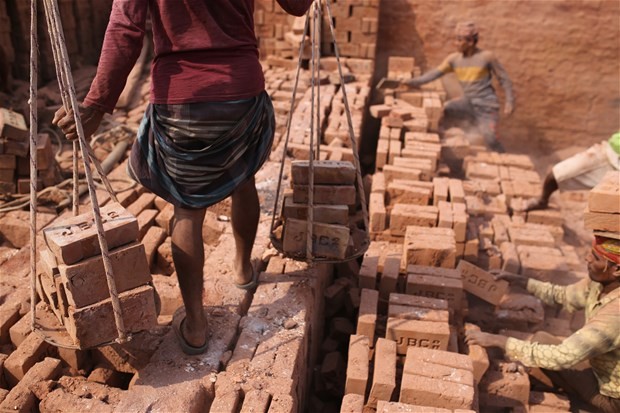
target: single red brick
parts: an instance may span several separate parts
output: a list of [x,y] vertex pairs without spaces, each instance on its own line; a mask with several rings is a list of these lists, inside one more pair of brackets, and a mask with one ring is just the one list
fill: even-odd
[[238,390],[232,389],[231,390],[217,394],[211,405],[210,411],[225,413],[236,413],[238,408],[241,401],[241,397]]
[[613,213],[617,214],[620,213],[620,185],[618,181],[618,171],[609,171],[604,177],[590,192],[588,202],[589,210],[593,212]]
[[445,300],[405,294],[391,293],[389,299],[389,304],[392,305],[393,304],[403,306],[422,308],[438,310],[449,310],[448,302]]
[[11,341],[16,348],[29,336],[32,331],[31,320],[30,315],[28,314],[24,316],[9,329],[9,333]]
[[414,361],[418,360],[460,369],[469,371],[473,371],[473,365],[471,359],[465,355],[457,353],[425,348],[412,348],[407,351],[407,359]]
[[17,157],[13,155],[0,154],[0,169],[3,170],[15,170],[17,166],[17,160],[16,162]]
[[472,409],[474,402],[474,387],[439,379],[409,374],[404,374],[402,379],[400,397],[398,401],[411,404],[441,408],[454,409],[461,408]]
[[174,206],[171,204],[166,204],[166,206],[160,211],[155,220],[158,226],[164,229],[170,236],[172,233],[172,229],[174,222]]
[[[78,308],[84,307],[106,299],[110,296],[102,257],[93,257],[72,265],[59,265],[60,279],[64,287],[68,304]],[[118,293],[126,291],[148,283],[152,280],[143,245],[138,243],[133,243],[109,251],[109,256]]]
[[[349,244],[350,236],[350,230],[347,226],[326,224],[315,222],[313,225],[313,256],[342,259],[346,256],[346,251]],[[306,221],[291,219],[287,219],[285,223],[284,234],[283,249],[288,253],[305,256],[306,252],[306,235],[307,225]]]
[[154,206],[154,201],[157,196],[149,192],[145,192],[135,201],[127,207],[127,211],[136,217],[143,211],[147,209],[152,209]]
[[4,364],[4,373],[8,383],[14,387],[19,381],[23,379],[28,370],[38,362],[42,360],[51,348],[51,345],[44,341],[38,334],[30,333],[28,336],[20,345],[7,359]]
[[147,261],[148,268],[153,268],[158,247],[165,241],[167,235],[165,229],[158,227],[151,227],[147,232],[142,240],[142,244],[143,244]]
[[[78,347],[83,348],[93,347],[113,340],[118,337],[111,301],[108,299],[81,309],[69,308],[69,315],[65,319],[65,324],[67,331]],[[155,325],[157,321],[154,299],[154,294],[152,286],[143,286],[119,294],[119,298],[126,332],[136,332],[148,329]],[[96,324],[98,328],[91,328]]]
[[349,353],[347,367],[345,390],[345,394],[353,393],[363,395],[365,396],[369,372],[368,360],[369,346],[369,340],[367,336],[351,335],[349,346]]
[[[45,239],[48,247],[54,254],[59,262],[69,265],[90,257],[100,254],[96,225],[94,223],[92,211],[78,216],[55,221],[53,225],[49,226],[43,230]],[[138,227],[136,219],[117,203],[111,203],[101,208],[102,217],[105,236],[110,250],[119,246],[135,241],[138,237]]]
[[390,294],[396,291],[400,269],[401,258],[400,255],[391,255],[386,258],[383,266],[383,270],[380,281],[379,285],[380,297],[384,300],[388,300]]
[[392,209],[390,216],[390,230],[393,235],[404,236],[408,226],[429,227],[434,227],[437,225],[438,213],[437,207],[433,206],[420,205],[396,204]]
[[463,281],[452,278],[446,278],[427,275],[409,274],[407,280],[406,293],[413,295],[431,298],[444,300],[448,301],[450,308],[455,309],[460,309],[463,301]]
[[456,269],[460,270],[463,277],[463,286],[465,290],[492,304],[497,305],[501,299],[501,298],[508,290],[509,285],[507,281],[501,280],[496,280],[491,274],[472,264],[461,259]]
[[479,384],[480,394],[480,402],[481,408],[498,408],[527,406],[529,401],[530,387],[529,377],[522,367],[513,372],[514,363],[507,363],[501,362],[489,368]]
[[361,294],[361,299],[356,334],[367,336],[369,339],[369,343],[374,343],[375,329],[377,314],[379,294],[376,290],[362,289]]
[[[488,369],[490,364],[489,359],[487,352],[485,348],[478,345],[470,344],[471,345],[465,344],[467,351],[468,356],[471,358],[473,366],[473,372],[476,383],[479,383],[481,379],[485,373]],[[464,327],[465,332],[472,331],[480,331],[480,328],[474,324],[466,323]]]
[[386,226],[387,215],[386,212],[384,198],[384,194],[380,193],[371,193],[368,207],[369,215],[369,226],[371,232],[380,232],[384,230]]
[[0,108],[0,136],[8,139],[20,141],[26,141],[29,135],[29,131],[24,116],[21,114],[4,108]]
[[[356,190],[354,185],[315,185],[313,202],[316,204],[341,205],[354,205],[356,201]],[[293,202],[308,204],[308,187],[305,185],[293,185]]]
[[[315,205],[313,213],[314,222],[318,222],[330,224],[348,225],[349,208],[345,205]],[[286,218],[291,218],[303,220],[307,220],[307,212],[308,208],[307,203],[295,203],[291,196],[284,196],[283,216]]]
[[372,386],[369,396],[368,405],[374,408],[378,400],[390,401],[396,385],[396,356],[397,350],[395,341],[379,338],[376,345]]
[[398,350],[398,354],[406,354],[409,347],[414,347],[429,348],[443,350],[447,349],[450,336],[449,326],[447,322],[438,322],[400,319],[389,317],[387,323],[386,338],[396,341]]
[[268,413],[293,413],[297,411],[297,405],[293,397],[287,394],[277,393],[272,396],[272,400],[269,408]]
[[17,303],[5,303],[0,306],[0,344],[5,344],[10,341],[9,330],[20,318],[20,305]]
[[379,259],[379,255],[371,255],[367,252],[364,257],[360,268],[359,275],[359,287],[367,289],[374,289],[376,288]]
[[156,209],[144,209],[137,217],[139,232],[138,239],[142,240],[150,228],[153,227],[156,222],[156,218],[159,213]]
[[388,317],[398,318],[408,320],[415,320],[439,322],[449,323],[449,312],[446,310],[437,310],[433,309],[399,305],[390,303],[388,313]]
[[269,393],[264,391],[254,389],[246,393],[244,398],[240,413],[264,413],[267,411],[270,401],[271,397]]
[[37,383],[43,381],[56,379],[60,374],[61,368],[61,364],[60,360],[54,359],[48,357],[33,366],[17,385],[12,389],[0,405],[0,411],[8,411],[22,413],[28,413],[33,411],[37,411],[37,400],[34,394],[30,388]]
[[452,413],[454,410],[424,406],[414,405],[406,403],[394,402],[379,401],[378,403],[376,412],[379,413],[446,413]]
[[[351,162],[326,161],[316,160],[313,163],[313,176],[315,185],[327,184],[328,185],[350,185],[354,184],[356,177],[356,170]],[[291,179],[293,184],[298,185],[308,185],[308,179],[309,161],[301,160],[296,160],[291,163]]]
[[407,265],[407,273],[410,274],[425,275],[437,277],[458,279],[458,280],[462,279],[460,271],[456,269],[437,267],[418,265]]
[[545,411],[559,411],[566,412],[570,411],[570,401],[565,395],[546,392],[530,391],[529,401],[530,411],[532,411],[532,407],[540,407],[539,413],[544,413]]
[[345,395],[342,401],[341,410],[340,408],[340,413],[358,413],[362,412],[364,405],[364,396],[358,394],[350,393]]
[[402,181],[396,179],[387,186],[387,196],[390,205],[394,205],[398,203],[414,205],[428,205],[430,199],[432,195],[432,188],[415,186],[407,183],[408,182],[418,182],[416,181]]

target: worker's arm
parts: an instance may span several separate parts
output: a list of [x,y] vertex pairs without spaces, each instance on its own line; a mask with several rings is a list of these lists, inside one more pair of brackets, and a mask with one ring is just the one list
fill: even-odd
[[408,86],[416,88],[420,86],[435,80],[443,76],[448,73],[453,72],[453,68],[452,61],[454,54],[452,54],[445,59],[436,69],[433,69],[422,75],[414,78],[410,80],[403,82]]
[[[111,114],[125,86],[127,79],[141,52],[145,30],[146,19],[148,10],[148,0],[114,0],[96,75],[89,92],[80,108],[80,116],[85,138],[90,137],[98,128],[105,113]],[[72,140],[77,138],[77,132],[73,112],[67,108],[61,107],[55,114],[52,123],[60,128],[64,133],[67,139]]]
[[526,366],[543,368],[551,370],[561,370],[570,368],[582,361],[608,352],[620,347],[620,315],[618,311],[619,299],[608,303],[598,311],[597,315],[593,318],[582,328],[567,338],[560,345],[548,345],[525,341],[509,337],[477,331],[467,331],[465,341],[471,345],[479,345],[485,347],[501,347],[511,359],[522,362]]
[[565,309],[571,312],[585,308],[587,296],[590,284],[589,280],[585,279],[577,283],[566,286],[560,286],[546,282],[542,282],[531,278],[527,280],[526,290],[548,305],[560,305]]
[[306,12],[314,0],[276,0],[282,8],[284,10],[288,13],[295,16],[303,16]]
[[509,115],[513,112],[515,103],[513,91],[512,86],[512,82],[503,66],[499,61],[494,54],[491,54],[490,64],[491,70],[497,78],[501,86],[504,91],[505,97],[505,105],[504,114]]
[[619,347],[620,317],[617,310],[618,300],[607,305],[614,304],[613,313],[609,311],[605,314],[598,314],[583,327],[567,338],[560,345],[546,345],[528,342],[509,337],[506,342],[506,353],[512,360],[517,360],[530,367],[538,367],[553,370],[561,370],[570,368],[582,361],[606,353]]
[[148,0],[114,0],[112,9],[104,41],[96,75],[89,92],[84,101],[85,106],[95,108],[100,111],[111,113],[115,106],[125,86],[126,81],[142,50],[148,7]]

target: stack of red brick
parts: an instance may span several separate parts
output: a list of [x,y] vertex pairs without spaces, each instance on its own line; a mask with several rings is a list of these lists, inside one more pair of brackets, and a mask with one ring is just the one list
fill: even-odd
[[[26,194],[30,192],[30,169],[29,154],[30,150],[29,133],[24,117],[20,114],[0,107],[0,194]],[[61,180],[59,168],[54,156],[51,139],[48,134],[39,134],[37,141],[37,169],[39,178],[37,184],[38,190],[54,185]]]
[[[114,340],[117,336],[116,328],[103,260],[99,246],[96,227],[91,212],[57,221],[42,231],[48,248],[41,251],[41,264],[42,270],[37,279],[39,294],[66,330],[76,346],[80,348],[89,348]],[[138,221],[118,203],[110,203],[100,209],[109,250],[109,256],[120,301],[124,324],[128,333],[147,329],[156,324],[156,313],[153,288],[150,284],[151,276],[143,245],[138,242]]]
[[589,193],[588,205],[584,213],[584,219],[586,228],[594,230],[595,234],[605,235],[617,238],[620,236],[620,178],[617,171],[610,171],[605,176],[601,182],[594,188]]
[[[335,31],[339,52],[343,56],[370,59],[375,59],[378,28],[379,12],[381,0],[330,0],[332,16],[334,20]],[[330,56],[335,54],[331,41],[332,37],[328,22],[324,21],[322,29],[323,52]],[[324,16],[327,20],[327,11],[323,11]]]
[[[313,208],[313,256],[327,258],[344,259],[351,250],[352,242],[349,225],[349,212],[350,208],[354,211],[357,199],[355,183],[357,176],[355,167],[350,162],[326,161],[315,161],[313,166],[314,171],[313,176],[314,183],[313,204],[317,206]],[[309,178],[309,161],[292,161],[292,194],[285,195],[282,216],[284,220],[283,237],[283,248],[286,253],[298,256],[306,256],[306,251],[308,210]]]

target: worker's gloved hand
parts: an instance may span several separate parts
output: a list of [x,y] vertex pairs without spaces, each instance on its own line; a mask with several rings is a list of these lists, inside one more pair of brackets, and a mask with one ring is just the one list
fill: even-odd
[[528,278],[521,275],[512,273],[507,271],[499,270],[491,270],[490,273],[494,276],[496,280],[504,280],[508,282],[512,286],[516,286],[526,290],[527,284]]
[[486,333],[485,332],[469,330],[465,334],[465,342],[469,345],[478,345],[484,347],[497,347],[505,349],[507,340],[507,337],[501,335]]
[[[81,119],[85,136],[87,138],[94,134],[103,119],[104,113],[96,108],[79,105]],[[68,140],[73,140],[78,138],[74,115],[72,110],[67,111],[63,106],[55,114],[52,123],[60,128],[64,133]]]
[[504,115],[509,116],[513,113],[514,109],[514,105],[512,103],[508,102],[505,104],[504,111]]

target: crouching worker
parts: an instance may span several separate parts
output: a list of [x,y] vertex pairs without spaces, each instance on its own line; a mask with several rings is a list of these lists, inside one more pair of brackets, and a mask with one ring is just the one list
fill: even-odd
[[572,396],[577,397],[604,413],[620,413],[620,240],[595,236],[591,253],[587,256],[589,279],[567,286],[561,286],[526,278],[512,274],[503,273],[498,276],[524,288],[549,305],[558,304],[569,311],[585,309],[585,325],[563,341],[545,333],[536,333],[530,342],[524,341],[499,335],[480,332],[468,332],[465,339],[467,343],[488,347],[501,347],[510,359],[520,362],[529,367],[539,367],[557,387],[562,389]]

